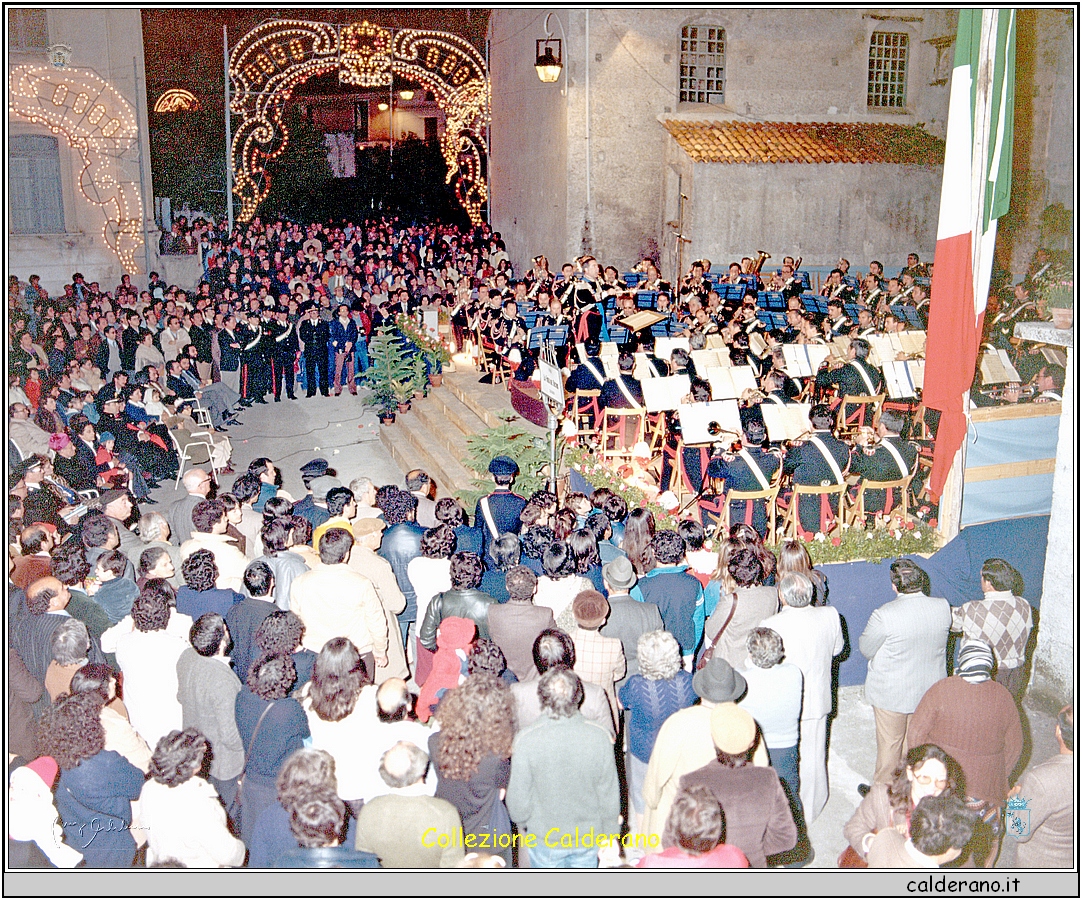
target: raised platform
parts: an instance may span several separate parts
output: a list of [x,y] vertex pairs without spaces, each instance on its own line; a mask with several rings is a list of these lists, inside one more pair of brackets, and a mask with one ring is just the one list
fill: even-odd
[[545,430],[520,419],[511,407],[510,396],[505,386],[479,383],[480,374],[461,357],[457,357],[454,371],[445,371],[442,387],[430,388],[428,397],[413,401],[411,412],[397,415],[394,424],[380,427],[380,440],[405,473],[414,468],[424,469],[436,482],[439,496],[451,496],[460,491],[470,490],[477,475],[468,466],[467,438],[503,424],[507,416],[511,416],[527,429],[541,435]]

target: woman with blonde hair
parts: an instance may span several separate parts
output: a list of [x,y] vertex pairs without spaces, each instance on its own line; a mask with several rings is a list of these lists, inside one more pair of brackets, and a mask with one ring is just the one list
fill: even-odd
[[806,547],[797,540],[790,538],[783,541],[779,550],[776,576],[779,581],[785,574],[803,574],[811,580],[814,590],[812,605],[817,606],[827,605],[829,588],[826,577],[822,572],[814,568],[810,555]]

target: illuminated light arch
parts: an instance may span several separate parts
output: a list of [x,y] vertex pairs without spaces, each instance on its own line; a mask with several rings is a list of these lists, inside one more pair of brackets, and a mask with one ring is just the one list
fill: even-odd
[[55,135],[63,135],[70,147],[81,155],[84,164],[76,184],[88,202],[102,207],[106,220],[102,230],[103,239],[117,257],[125,271],[136,273],[135,254],[143,245],[143,205],[138,184],[138,132],[133,108],[115,88],[91,69],[71,67],[57,69],[50,65],[22,65],[10,71],[10,113],[47,128]]
[[188,90],[177,88],[172,88],[165,91],[157,100],[153,108],[154,113],[170,113],[184,111],[198,111],[201,107],[199,100]]
[[407,29],[395,31],[364,21],[343,26],[294,20],[265,21],[243,37],[230,56],[229,70],[234,92],[229,108],[242,119],[231,143],[234,191],[241,201],[240,220],[250,220],[271,188],[266,162],[282,154],[290,138],[282,118],[283,109],[297,87],[311,77],[337,70],[342,83],[365,87],[390,86],[396,74],[430,89],[446,115],[446,126],[441,139],[441,151],[448,168],[447,182],[454,180],[456,195],[473,223],[479,224],[488,193],[484,164],[487,149],[483,131],[490,121],[490,85],[483,56],[469,43],[456,35],[435,31]]

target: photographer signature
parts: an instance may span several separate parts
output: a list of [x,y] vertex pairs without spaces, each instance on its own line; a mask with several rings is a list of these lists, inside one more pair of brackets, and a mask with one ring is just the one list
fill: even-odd
[[65,822],[58,816],[55,822],[60,824],[69,840],[83,842],[79,844],[78,849],[87,849],[98,835],[104,832],[115,832],[130,831],[133,826],[116,819],[96,816],[85,822]]

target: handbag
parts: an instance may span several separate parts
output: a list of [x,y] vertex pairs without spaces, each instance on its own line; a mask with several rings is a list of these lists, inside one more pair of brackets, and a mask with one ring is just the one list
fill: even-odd
[[[264,720],[277,701],[272,701],[261,714],[253,731],[251,740],[245,753],[244,764],[244,768],[238,780],[235,799],[232,806],[238,814],[241,810],[242,804],[242,794],[244,782],[247,774],[247,767],[250,757],[250,753],[255,744],[257,735]],[[232,818],[234,811],[232,808],[229,812]]]
[[710,644],[702,653],[696,666],[696,670],[702,670],[712,657],[720,640],[733,618],[737,607],[738,600],[738,596],[734,591],[731,607],[727,617],[718,632],[712,640]]

